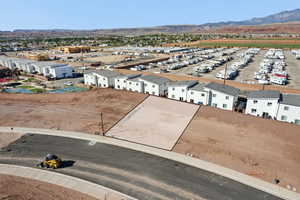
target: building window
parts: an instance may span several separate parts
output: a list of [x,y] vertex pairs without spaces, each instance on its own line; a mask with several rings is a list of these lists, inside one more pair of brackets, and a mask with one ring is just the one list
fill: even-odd
[[195,92],[191,92],[191,95],[195,94],[193,93]]
[[225,99],[228,100],[229,98],[229,96],[226,96]]
[[153,88],[155,88],[155,85],[152,85]]
[[106,80],[104,77],[103,80]]
[[251,113],[256,113],[258,111],[255,109],[251,109]]
[[289,110],[289,107],[288,106],[284,106],[284,110],[287,111]]
[[206,95],[203,93],[201,93],[201,96],[204,97]]
[[175,88],[172,88],[173,91],[175,91]]
[[213,97],[216,97],[216,94],[212,94]]
[[155,92],[152,92],[152,95],[155,95]]
[[129,82],[129,86],[130,85],[133,83]]
[[144,84],[145,88],[147,85],[148,84]]
[[136,83],[136,86],[138,86],[138,83]]
[[118,80],[117,78],[117,82],[120,82],[119,78]]
[[223,108],[226,109],[227,108],[227,104],[223,104]]
[[175,98],[175,95],[172,95],[172,98]]
[[215,103],[211,104],[214,106],[212,107],[217,107],[217,104]]
[[282,121],[286,121],[287,120],[287,116],[282,115],[281,118]]
[[256,104],[259,102],[256,100],[254,100],[253,103]]
[[272,106],[272,104],[273,103],[269,102],[268,101],[267,106]]
[[182,89],[182,92],[185,92],[185,89]]
[[124,80],[124,83],[126,83],[126,80]]

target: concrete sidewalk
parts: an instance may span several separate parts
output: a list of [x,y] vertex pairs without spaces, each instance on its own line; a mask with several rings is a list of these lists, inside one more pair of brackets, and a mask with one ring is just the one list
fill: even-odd
[[134,198],[102,186],[80,179],[58,173],[48,171],[39,169],[25,167],[12,165],[0,164],[0,174],[15,176],[21,177],[48,183],[53,184],[73,190],[89,195],[100,200],[105,199],[105,196],[109,200],[137,200]]
[[193,158],[180,154],[174,152],[166,151],[159,149],[119,140],[111,138],[88,134],[84,133],[64,131],[50,130],[45,129],[23,128],[14,127],[12,131],[10,127],[0,127],[0,132],[7,132],[30,133],[46,135],[59,136],[92,141],[118,146],[150,154],[172,160],[205,170],[231,179],[233,180],[249,186],[265,192],[281,198],[287,200],[300,200],[300,194],[291,191],[273,184],[269,183],[241,173],[237,172],[233,170],[216,165],[208,162]]

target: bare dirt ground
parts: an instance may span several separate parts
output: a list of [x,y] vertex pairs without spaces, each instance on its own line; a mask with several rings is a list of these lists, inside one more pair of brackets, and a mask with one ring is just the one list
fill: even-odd
[[122,61],[123,60],[126,58],[126,55],[108,55],[104,56],[91,58],[86,59],[87,61],[102,62],[106,64],[108,64]]
[[174,149],[175,152],[186,154],[193,154],[194,157],[218,164],[228,168],[274,183],[274,179],[279,178],[281,187],[293,186],[300,191],[300,148],[299,144],[300,140],[299,134],[300,130],[299,126],[291,124],[278,122],[232,112],[219,110],[209,107],[202,107],[193,120]]
[[1,133],[0,131],[0,149],[7,146],[8,145],[13,142],[20,138],[23,134],[15,133]]
[[0,175],[0,200],[38,200],[42,199],[53,200],[96,200],[96,199],[87,195],[65,188],[50,184],[23,178],[14,176]]
[[107,132],[106,136],[111,136],[122,139],[147,145],[169,150],[171,150],[192,118],[197,111],[199,107],[198,105],[189,104],[158,97],[151,96],[130,113],[115,126],[111,130]]
[[37,128],[57,129],[71,131],[81,131],[91,133],[100,132],[101,122],[100,114],[102,111],[103,115],[104,129],[107,130],[145,99],[148,95],[122,91],[118,91],[111,89],[95,89],[95,90],[79,93],[57,94],[37,94],[33,95],[23,94],[10,94],[0,93],[0,126],[13,126]]

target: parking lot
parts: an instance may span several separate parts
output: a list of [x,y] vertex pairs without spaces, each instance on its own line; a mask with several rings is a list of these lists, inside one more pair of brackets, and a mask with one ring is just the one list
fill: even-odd
[[[155,73],[166,73],[185,76],[194,76],[212,79],[217,79],[217,74],[223,71],[224,72],[227,65],[227,71],[234,64],[240,61],[242,57],[241,54],[245,52],[250,49],[242,48],[230,55],[233,59],[231,61],[223,63],[217,66],[212,70],[205,73],[202,72],[200,73],[196,71],[197,66],[201,66],[203,63],[212,62],[221,57],[218,53],[222,53],[228,49],[223,49],[216,53],[206,54],[214,56],[213,58],[205,59],[200,62],[196,64],[188,64],[185,66],[178,69],[170,70],[166,70],[170,64],[167,61],[161,65],[153,67],[147,68],[143,71]],[[252,60],[244,66],[238,68],[238,72],[236,76],[228,78],[232,80],[243,83],[254,84],[263,84],[259,82],[255,77],[255,72],[258,72],[260,70],[260,66],[266,58],[265,56],[269,49],[261,49],[257,54],[253,54]],[[295,55],[292,54],[291,50],[282,50],[285,57],[283,60],[287,65],[285,69],[289,76],[286,85],[282,85],[280,86],[289,87],[295,89],[300,89],[300,60],[296,59]],[[201,53],[199,56],[196,51],[194,54],[193,52],[194,58],[192,59],[203,58]],[[188,61],[185,57],[181,59],[179,59],[177,63]],[[269,82],[264,84],[278,85],[278,83]],[[271,72],[269,75],[271,76]]]

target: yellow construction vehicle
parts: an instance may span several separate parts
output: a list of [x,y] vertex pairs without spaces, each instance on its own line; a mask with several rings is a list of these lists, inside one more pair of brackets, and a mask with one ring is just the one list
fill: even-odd
[[63,163],[61,159],[57,156],[52,154],[48,154],[44,160],[45,161],[40,162],[37,166],[43,168],[49,168],[56,169],[62,167],[62,163]]

